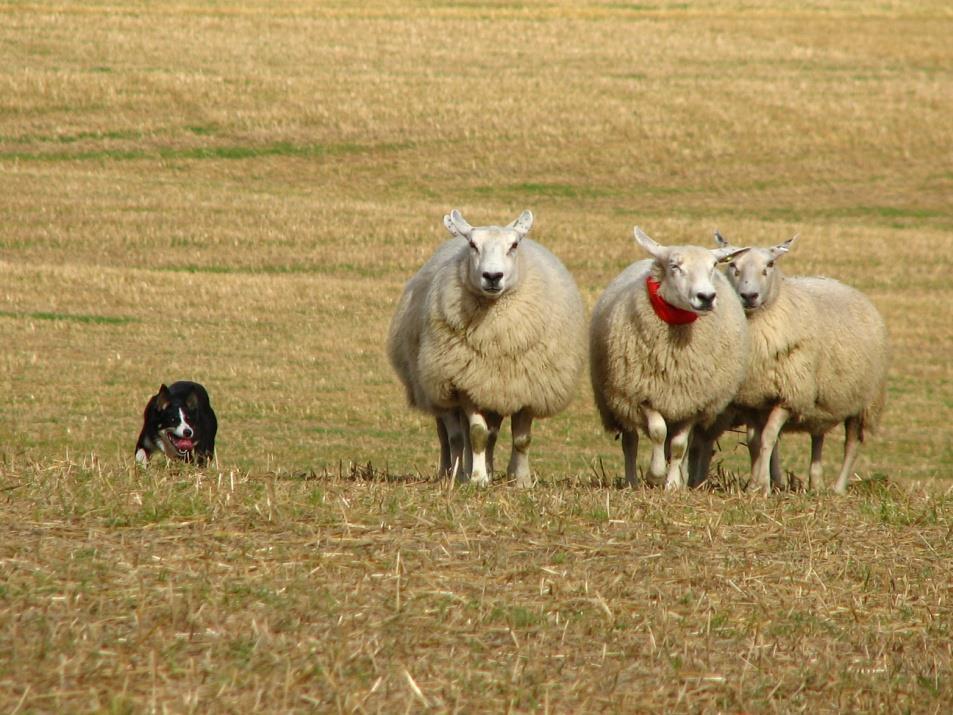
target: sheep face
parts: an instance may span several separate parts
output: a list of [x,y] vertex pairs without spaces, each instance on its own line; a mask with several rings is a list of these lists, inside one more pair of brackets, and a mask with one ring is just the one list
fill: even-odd
[[532,226],[533,217],[531,212],[525,211],[512,223],[504,227],[493,226],[471,227],[455,209],[444,220],[445,225],[452,235],[466,240],[469,246],[467,276],[469,287],[479,295],[494,300],[518,285],[520,277],[518,255],[519,244]]
[[668,247],[662,246],[635,227],[635,239],[655,260],[655,266],[660,285],[659,294],[670,305],[697,313],[706,313],[715,309],[717,302],[717,293],[714,282],[714,273],[718,263],[747,250],[743,248],[719,249],[710,250],[694,246],[682,246]]
[[[781,274],[776,265],[777,261],[789,251],[797,236],[783,243],[770,248],[752,248],[747,252],[732,259],[727,267],[726,276],[735,289],[746,312],[751,313],[771,303],[777,295],[781,279]],[[716,240],[723,248],[728,246],[728,242],[716,231]]]

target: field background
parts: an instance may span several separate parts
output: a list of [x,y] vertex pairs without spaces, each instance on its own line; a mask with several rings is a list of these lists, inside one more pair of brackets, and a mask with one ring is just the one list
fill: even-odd
[[[805,3],[387,2],[4,2],[0,15],[0,710],[32,711],[464,710],[948,710],[952,703],[950,654],[953,443],[953,120],[953,12],[947,2],[816,2]],[[887,318],[893,358],[883,430],[865,446],[856,471],[868,484],[844,500],[790,494],[764,501],[728,494],[667,495],[617,489],[621,450],[599,427],[587,385],[564,415],[536,424],[533,458],[541,486],[526,495],[504,484],[478,494],[433,481],[436,452],[431,421],[408,411],[382,351],[387,324],[404,281],[446,236],[440,218],[455,206],[474,224],[507,222],[529,207],[538,217],[532,234],[566,262],[590,305],[610,279],[639,256],[630,236],[636,222],[658,241],[709,244],[715,227],[737,244],[773,244],[800,233],[787,272],[828,274],[866,291]],[[218,465],[205,473],[131,465],[143,405],[162,381],[204,382],[219,417]],[[804,476],[809,451],[805,437],[784,439],[784,467]],[[723,467],[744,469],[737,438],[727,439]],[[841,431],[828,442],[826,476],[834,478]]]

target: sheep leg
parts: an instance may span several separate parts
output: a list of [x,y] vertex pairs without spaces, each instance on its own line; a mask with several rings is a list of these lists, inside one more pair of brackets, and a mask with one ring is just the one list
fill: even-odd
[[621,438],[625,467],[625,476],[627,484],[631,487],[637,486],[637,467],[636,462],[638,442],[638,433],[634,430],[630,431],[624,430],[621,433]]
[[815,435],[811,434],[811,460],[809,470],[809,489],[813,491],[820,490],[823,485],[823,472],[822,455],[825,438],[824,434]]
[[511,422],[511,427],[513,444],[510,461],[507,470],[508,475],[516,478],[517,487],[529,487],[533,485],[530,469],[528,452],[532,441],[531,430],[533,417],[527,410],[520,410],[512,415]]
[[780,462],[780,438],[776,442],[770,458],[770,477],[772,485],[779,490],[783,489],[787,484],[781,471]]
[[473,468],[473,459],[472,450],[469,433],[469,423],[466,415],[462,409],[457,411],[457,422],[463,438],[463,443],[461,459],[464,480],[468,480]]
[[642,406],[643,411],[646,421],[648,435],[653,444],[649,472],[649,482],[657,486],[666,482],[667,463],[665,452],[665,446],[667,431],[667,427],[664,419],[660,413],[650,407]]
[[846,494],[848,481],[853,470],[853,466],[858,455],[859,446],[861,441],[861,422],[859,416],[853,416],[845,420],[845,436],[844,459],[840,473],[834,487],[835,493],[842,494]]
[[[443,429],[446,433],[448,442],[448,462],[446,472],[449,476],[455,477],[461,481],[465,480],[468,473],[466,462],[466,437],[461,418],[461,413],[457,410],[453,410],[440,417],[438,421],[442,423]],[[438,434],[440,429],[438,426]]]
[[715,440],[701,434],[696,430],[692,435],[689,443],[688,460],[688,487],[695,488],[700,486],[707,478],[714,452]]
[[677,430],[669,439],[669,458],[668,471],[665,484],[666,490],[680,489],[687,484],[687,473],[683,467],[693,424],[688,423]]
[[[770,493],[771,486],[770,463],[772,453],[776,445],[781,429],[791,413],[779,405],[773,408],[761,429],[755,428],[759,436],[757,454],[752,465],[751,479],[748,486],[748,491],[759,491],[765,496]],[[753,447],[749,445],[749,451]]]
[[450,443],[447,429],[444,423],[444,416],[436,417],[436,424],[438,437],[440,448],[440,458],[438,470],[438,476],[442,478],[448,475],[452,469]]
[[486,419],[489,432],[487,441],[486,454],[487,471],[491,476],[494,472],[494,452],[500,429],[503,420],[502,416],[495,413],[487,413]]
[[486,450],[489,437],[489,431],[486,418],[472,402],[467,400],[463,407],[469,428],[468,432],[470,445],[472,452],[472,469],[470,475],[470,481],[478,486],[488,486],[490,482],[490,476],[487,471]]
[[[781,471],[780,462],[780,439],[778,439],[771,453],[769,467],[771,484],[780,490],[784,485],[784,479]],[[751,464],[753,466],[760,452],[761,438],[761,431],[755,424],[749,424],[747,428],[747,443]]]

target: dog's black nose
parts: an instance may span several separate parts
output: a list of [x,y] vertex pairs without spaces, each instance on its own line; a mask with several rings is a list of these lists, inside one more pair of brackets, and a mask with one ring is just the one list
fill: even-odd
[[183,435],[188,438],[191,438],[193,435],[193,431],[190,427],[185,427],[183,430]]

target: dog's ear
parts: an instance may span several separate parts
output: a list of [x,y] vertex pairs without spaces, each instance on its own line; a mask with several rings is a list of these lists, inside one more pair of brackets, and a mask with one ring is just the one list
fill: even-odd
[[171,402],[171,395],[168,388],[165,384],[162,384],[156,396],[156,410],[160,412],[165,410]]
[[199,397],[196,391],[193,390],[188,396],[186,400],[186,405],[189,410],[193,411],[197,409],[199,405]]

